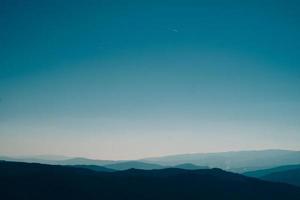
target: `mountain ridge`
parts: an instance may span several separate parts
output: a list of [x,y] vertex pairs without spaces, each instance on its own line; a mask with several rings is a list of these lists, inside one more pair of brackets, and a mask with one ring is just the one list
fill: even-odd
[[252,171],[260,169],[264,169],[283,165],[296,164],[300,164],[300,151],[296,151],[275,149],[270,149],[266,150],[260,150],[238,151],[234,151],[215,153],[200,153],[184,154],[156,157],[141,159],[142,161],[164,165],[176,165],[186,163],[191,163],[197,165],[203,166],[207,166],[211,168],[215,168],[215,167],[230,171],[242,173],[248,171]]
[[282,183],[274,183],[229,172],[219,169],[188,170],[172,168],[164,169],[148,170],[128,169],[130,170],[111,172],[97,172],[93,170],[62,166],[12,162],[4,161],[0,163],[0,192],[2,199],[8,199],[12,200],[25,199],[36,200],[41,199],[46,200],[55,199],[59,200],[66,199],[71,199],[75,200],[84,199],[90,200],[103,199],[117,200],[118,199],[143,200],[158,199],[165,199],[180,200],[184,199],[195,200],[201,199],[220,200],[224,199],[239,200],[263,200],[267,199],[278,200],[297,200],[300,195],[300,188]]
[[[241,173],[263,169],[266,169],[284,165],[300,164],[300,151],[296,151],[275,149],[270,149],[268,150],[238,151],[223,152],[217,153],[203,153],[183,154],[166,156],[140,159],[138,160],[102,160],[83,158],[80,157],[63,160],[41,160],[34,158],[29,158],[25,159],[5,157],[0,157],[2,160],[22,162],[38,163],[60,165],[91,165],[104,166],[108,165],[117,166],[121,166],[116,168],[120,169],[139,168],[143,169],[141,166],[145,164],[144,169],[151,169],[167,167],[176,167],[176,166],[188,163],[199,166],[204,166],[210,168],[220,168],[229,171]],[[128,165],[128,167],[120,167],[129,162],[141,162],[144,164],[138,165]]]

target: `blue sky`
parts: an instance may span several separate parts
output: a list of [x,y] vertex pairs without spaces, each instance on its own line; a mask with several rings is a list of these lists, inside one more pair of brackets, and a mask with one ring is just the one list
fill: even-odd
[[299,149],[300,133],[300,50],[300,13],[298,1],[225,1],[220,0],[208,1],[177,0],[173,1],[115,1],[105,0],[71,1],[5,0],[0,3],[0,153],[9,155],[56,154],[111,159],[131,159],[143,157],[179,153],[275,148]]

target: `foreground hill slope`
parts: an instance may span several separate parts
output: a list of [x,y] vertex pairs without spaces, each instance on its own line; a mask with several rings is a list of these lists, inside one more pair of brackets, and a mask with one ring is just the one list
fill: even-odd
[[269,199],[276,200],[284,200],[300,199],[300,188],[285,184],[268,182],[231,173],[226,172],[219,169],[187,170],[180,169],[142,170],[137,170],[133,169],[124,171],[110,172],[97,172],[91,170],[71,167],[35,164],[11,162],[0,162],[0,191],[1,199],[7,199],[11,200],[22,199],[27,199],[34,200],[41,199],[46,200],[54,199],[58,200],[63,199],[83,199],[92,200],[97,199],[114,200],[125,199],[136,200],[161,199],[180,200],[187,199],[191,200],[198,199],[223,200],[221,199],[242,200],[252,199],[261,200]]

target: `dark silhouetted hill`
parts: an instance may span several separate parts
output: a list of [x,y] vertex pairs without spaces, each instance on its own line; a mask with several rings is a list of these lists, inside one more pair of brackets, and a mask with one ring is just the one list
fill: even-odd
[[122,171],[110,172],[97,172],[92,170],[72,167],[47,165],[11,162],[0,162],[0,197],[4,200],[18,200],[22,199],[35,200],[63,200],[67,199],[78,200],[97,200],[101,199],[106,200],[152,200],[156,199],[171,200],[198,200],[202,199],[217,200],[227,199],[234,200],[295,200],[300,199],[300,188],[281,183],[273,183],[228,172],[218,169],[186,170],[174,168],[157,170],[138,170],[134,169]]

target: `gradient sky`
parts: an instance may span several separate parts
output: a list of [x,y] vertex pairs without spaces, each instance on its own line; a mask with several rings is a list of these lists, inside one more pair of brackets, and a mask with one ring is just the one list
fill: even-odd
[[279,148],[300,150],[300,1],[284,0],[253,0],[249,1],[233,0],[177,0],[167,1],[75,0],[0,0],[0,155],[28,155],[55,154],[73,156],[82,156],[101,159],[129,159],[170,154],[255,149]]

